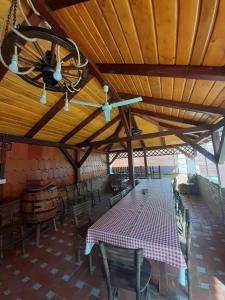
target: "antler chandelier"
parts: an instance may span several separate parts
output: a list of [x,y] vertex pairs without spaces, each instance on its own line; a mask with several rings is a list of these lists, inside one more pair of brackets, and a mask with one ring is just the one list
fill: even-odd
[[[27,18],[20,0],[12,0],[11,5],[7,14],[4,19],[1,30],[0,41],[0,59],[4,66],[12,72],[18,75],[24,80],[35,86],[43,89],[41,95],[40,102],[46,105],[46,90],[58,92],[72,92],[79,91],[84,85],[86,81],[88,73],[87,65],[88,61],[80,52],[75,42],[70,39],[56,35],[50,28],[46,21],[45,24],[49,28],[37,27],[32,26]],[[32,4],[31,0],[27,0],[28,5],[35,14],[40,15]],[[21,26],[17,21],[17,14],[21,15],[24,21]]]

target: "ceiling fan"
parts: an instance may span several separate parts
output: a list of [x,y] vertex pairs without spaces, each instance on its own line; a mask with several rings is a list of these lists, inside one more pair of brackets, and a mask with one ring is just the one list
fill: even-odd
[[136,97],[131,99],[125,100],[120,101],[115,103],[110,104],[108,101],[108,95],[109,89],[108,85],[104,85],[103,90],[105,94],[105,104],[101,105],[102,104],[97,104],[73,99],[69,101],[67,97],[66,97],[65,101],[64,110],[67,111],[69,110],[69,104],[76,104],[90,106],[94,107],[101,108],[105,115],[105,119],[107,123],[108,122],[110,121],[110,113],[112,108],[115,108],[127,105],[134,103],[140,102],[143,100],[142,97]]

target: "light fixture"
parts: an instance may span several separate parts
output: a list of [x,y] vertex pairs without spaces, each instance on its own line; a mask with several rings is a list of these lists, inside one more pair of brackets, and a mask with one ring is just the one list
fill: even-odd
[[64,110],[65,112],[69,111],[69,104],[68,95],[66,91],[65,101],[64,106]]
[[14,49],[14,53],[12,57],[11,62],[9,66],[9,70],[14,73],[18,72],[18,57],[17,48],[15,45]]
[[41,94],[40,103],[44,105],[47,103],[46,90],[46,85],[44,82],[42,93]]
[[57,60],[55,72],[53,74],[53,78],[57,81],[63,80],[62,79],[61,67],[60,52],[60,48],[58,45],[57,50]]
[[[31,9],[33,13],[40,16],[39,12],[35,8],[31,0],[10,0],[11,4],[3,19],[0,32],[0,60],[4,66],[12,72],[18,75],[27,82],[39,88],[43,89],[40,100],[41,104],[46,104],[46,90],[63,93],[68,92],[73,93],[79,91],[85,84],[88,77],[88,68],[87,70],[88,60],[80,52],[75,42],[64,36],[60,36],[54,33],[45,21],[46,27],[38,27],[32,26],[27,17],[25,12]],[[70,104],[66,101],[64,110],[68,111]],[[19,14],[24,19],[18,18]],[[29,45],[35,43],[35,47]],[[23,23],[19,24],[18,19]],[[42,53],[41,58],[39,53]],[[28,5],[29,7],[24,7]],[[61,49],[61,58],[60,56]]]

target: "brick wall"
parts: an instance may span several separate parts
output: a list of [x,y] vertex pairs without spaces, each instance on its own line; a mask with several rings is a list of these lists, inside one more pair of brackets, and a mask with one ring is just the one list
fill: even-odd
[[[7,152],[6,156],[5,177],[7,182],[3,187],[3,202],[18,198],[23,194],[26,188],[28,180],[37,180],[44,184],[51,181],[58,186],[65,186],[63,185],[76,182],[75,173],[71,166],[59,149],[51,147],[45,147],[14,143],[12,144],[12,150]],[[81,179],[92,178],[98,175],[106,174],[106,165],[102,154],[96,153],[92,153],[83,165],[80,171],[81,175]],[[75,153],[73,150],[68,150],[73,157]]]
[[225,223],[225,217],[224,219],[225,211],[225,189],[221,189],[219,185],[212,182],[206,178],[203,177],[199,175],[197,175],[197,180],[200,193],[202,199],[206,202],[210,209],[213,214],[216,218],[218,220],[222,223]]

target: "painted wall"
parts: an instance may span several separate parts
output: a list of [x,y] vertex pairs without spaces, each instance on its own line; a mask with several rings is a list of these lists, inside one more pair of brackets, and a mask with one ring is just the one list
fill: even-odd
[[[76,182],[75,173],[71,166],[59,149],[51,147],[45,147],[14,143],[12,144],[12,150],[7,152],[6,156],[5,173],[5,177],[7,182],[3,187],[3,202],[9,201],[12,199],[18,198],[25,192],[27,185],[27,181],[38,180],[43,185],[49,182],[52,182],[58,186],[65,186],[63,185]],[[80,170],[80,177],[81,179],[91,178],[106,174],[105,155],[93,152],[85,162]],[[75,154],[73,150],[69,150],[70,154],[74,157]]]

